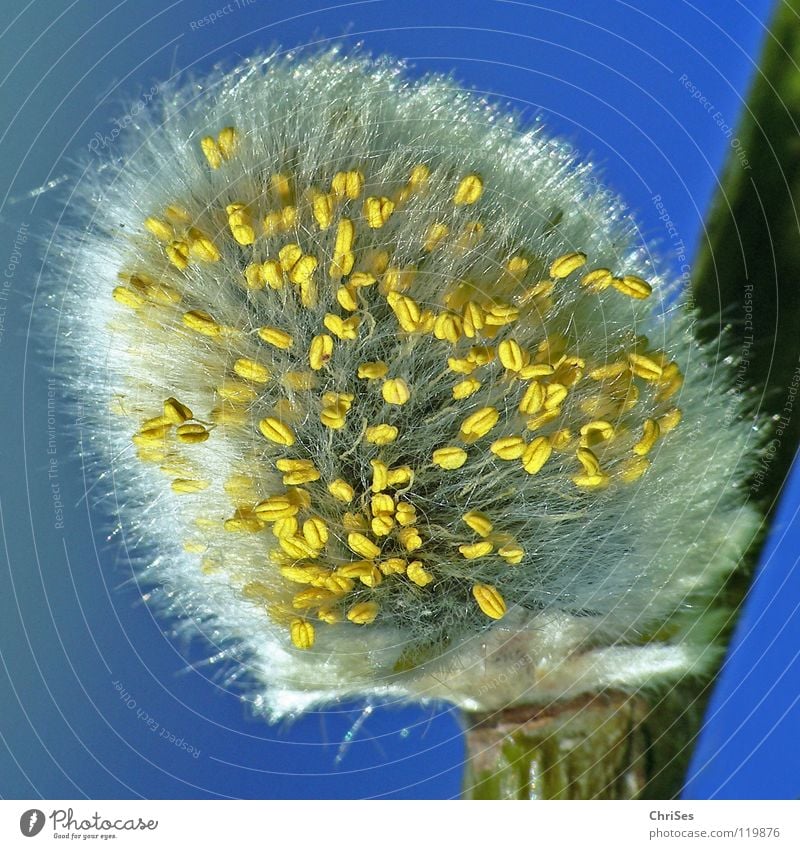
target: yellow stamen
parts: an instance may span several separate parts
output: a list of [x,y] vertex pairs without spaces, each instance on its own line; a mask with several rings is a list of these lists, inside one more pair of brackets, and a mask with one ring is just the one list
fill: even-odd
[[353,487],[341,478],[336,478],[328,487],[329,492],[338,500],[346,503],[350,503],[354,496],[354,491]]
[[236,374],[244,379],[252,382],[261,384],[266,383],[270,376],[269,370],[263,365],[253,360],[246,358],[240,358],[233,364],[233,369]]
[[387,576],[395,574],[404,574],[406,570],[406,561],[401,558],[389,558],[389,559],[382,561],[377,564],[382,573]]
[[481,610],[485,615],[493,619],[498,620],[502,618],[506,612],[506,605],[504,599],[494,586],[482,584],[477,584],[472,587],[472,594]]
[[291,621],[290,632],[291,639],[296,648],[303,650],[307,650],[313,647],[315,639],[315,633],[313,624],[303,619],[295,619]]
[[359,316],[354,316],[348,319],[344,320],[339,316],[329,313],[323,318],[323,324],[329,331],[342,340],[356,340],[358,333],[358,327],[361,320]]
[[483,182],[481,178],[478,174],[471,174],[464,177],[458,185],[453,197],[453,202],[455,206],[471,205],[477,202],[480,198],[483,192]]
[[210,314],[202,310],[194,310],[186,313],[182,316],[183,324],[196,332],[209,337],[217,337],[221,335],[221,327],[213,318]]
[[498,356],[503,366],[507,369],[513,372],[519,372],[521,368],[525,365],[525,356],[519,344],[514,339],[509,339],[501,342],[498,348]]
[[258,333],[259,337],[266,343],[283,350],[291,348],[293,344],[293,337],[287,332],[272,326],[259,327]]
[[265,438],[279,445],[290,446],[294,444],[296,439],[293,431],[288,425],[273,417],[266,417],[259,422],[259,429]]
[[311,342],[309,353],[309,359],[310,365],[313,370],[319,370],[323,368],[331,358],[333,353],[333,338],[325,333],[314,337]]
[[171,396],[163,402],[163,407],[164,417],[173,424],[180,424],[193,418],[193,414],[190,408]]
[[410,391],[406,381],[400,378],[386,380],[382,386],[382,395],[385,402],[394,405],[403,405],[410,399]]
[[633,275],[626,275],[621,278],[613,277],[611,283],[615,289],[628,296],[635,299],[645,299],[652,294],[652,289],[651,285],[641,278]]
[[399,432],[396,426],[384,424],[371,426],[366,429],[365,436],[367,442],[378,445],[384,445],[389,444],[397,438]]
[[628,359],[631,370],[636,376],[648,381],[655,381],[660,379],[663,374],[662,366],[655,360],[647,356],[635,353],[628,353]]
[[360,602],[349,609],[347,613],[347,619],[356,624],[371,624],[377,616],[379,611],[379,605],[375,602]]
[[442,313],[435,318],[433,331],[435,338],[447,341],[454,344],[458,341],[461,335],[462,327],[461,317],[451,313]]
[[380,550],[370,539],[361,533],[350,532],[347,539],[348,545],[356,554],[367,559],[373,559],[379,556]]
[[331,186],[332,191],[337,197],[351,199],[357,199],[363,189],[364,183],[364,174],[356,169],[348,172],[337,172],[332,179]]
[[176,479],[171,482],[171,487],[174,492],[181,494],[191,494],[200,492],[208,488],[209,482],[204,480],[190,479]]
[[613,276],[610,270],[606,268],[597,268],[586,273],[580,280],[581,285],[592,289],[596,291],[601,291],[607,288],[612,282]]
[[474,441],[486,435],[495,426],[499,419],[500,415],[497,409],[493,407],[484,407],[475,412],[462,422],[460,433],[461,438],[468,442]]
[[646,419],[643,424],[643,437],[633,447],[633,452],[640,456],[644,456],[648,454],[660,436],[660,428],[658,422],[652,419]]
[[511,543],[504,545],[498,549],[498,553],[509,565],[518,565],[522,560],[525,553],[524,549],[516,543]]
[[452,389],[453,398],[457,400],[462,400],[468,398],[476,392],[481,387],[481,382],[473,377],[469,377],[455,384]]
[[383,362],[380,361],[376,362],[369,362],[363,363],[358,366],[357,373],[358,378],[363,379],[379,379],[385,376],[388,371],[388,365]]
[[423,587],[431,583],[434,579],[433,575],[424,569],[422,562],[415,560],[408,564],[406,572],[409,579],[418,586]]
[[484,538],[489,536],[493,529],[492,523],[486,514],[476,510],[472,510],[462,515],[462,520],[474,531]]
[[393,201],[386,197],[367,197],[363,206],[363,213],[370,228],[374,229],[378,229],[384,226],[394,211],[395,205]]
[[302,532],[305,539],[314,549],[322,549],[326,545],[329,538],[329,532],[326,523],[320,517],[312,517],[303,522]]
[[536,414],[544,406],[546,398],[546,389],[539,383],[533,380],[526,389],[520,401],[518,409],[522,413],[528,415]]
[[407,551],[411,552],[419,549],[422,545],[422,540],[417,529],[409,526],[401,528],[397,535],[399,541]]
[[546,437],[536,437],[530,444],[526,446],[521,458],[523,468],[528,474],[533,475],[539,472],[552,454],[552,445],[550,439]]
[[433,463],[443,469],[448,470],[455,470],[462,467],[465,463],[467,459],[467,453],[464,449],[454,446],[450,446],[438,449],[433,452],[432,459]]
[[559,257],[550,265],[550,276],[554,279],[563,279],[585,264],[587,260],[586,254],[579,252],[570,252]]
[[144,227],[161,241],[168,242],[174,238],[174,232],[172,226],[161,220],[153,217],[149,217],[144,220]]
[[371,489],[373,493],[379,493],[385,490],[388,486],[388,468],[384,462],[377,460],[370,461],[373,471]]
[[527,444],[523,437],[512,435],[495,440],[490,446],[490,451],[502,460],[510,461],[521,458],[525,450]]
[[494,547],[492,541],[484,540],[476,543],[460,545],[458,549],[461,554],[467,560],[476,559],[486,556],[492,552]]

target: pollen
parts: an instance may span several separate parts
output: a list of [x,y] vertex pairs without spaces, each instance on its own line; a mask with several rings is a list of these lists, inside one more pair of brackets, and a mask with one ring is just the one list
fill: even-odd
[[294,444],[296,440],[294,432],[288,425],[273,417],[267,417],[259,421],[259,429],[265,438],[274,443],[279,445],[290,446]]
[[416,586],[425,587],[434,581],[434,576],[425,569],[421,561],[415,560],[408,564],[406,571],[408,577]]
[[482,195],[484,187],[483,182],[480,176],[476,174],[470,174],[460,181],[453,197],[453,202],[456,206],[471,205],[476,203]]
[[349,503],[353,500],[355,493],[353,487],[341,478],[336,478],[328,487],[329,492],[338,500],[345,503]]
[[377,617],[380,609],[378,603],[374,602],[361,602],[352,606],[347,612],[347,619],[351,622],[361,625],[365,625],[373,623]]
[[382,394],[384,401],[388,404],[400,406],[404,405],[410,399],[410,390],[405,380],[401,378],[393,378],[385,381],[382,386]]
[[502,596],[494,586],[483,584],[475,584],[472,588],[472,594],[480,609],[487,617],[497,620],[501,619],[506,613],[506,604]]
[[490,451],[501,460],[511,461],[521,458],[526,448],[526,443],[523,437],[519,436],[507,436],[494,441],[490,446]]
[[472,510],[462,515],[462,519],[467,526],[484,538],[489,536],[493,529],[492,522],[486,514],[476,510]]
[[484,407],[475,412],[462,422],[460,430],[460,434],[461,438],[468,442],[474,441],[488,434],[497,423],[500,417],[499,411],[493,407]]
[[259,337],[266,343],[283,350],[287,350],[293,346],[294,342],[292,335],[289,333],[276,327],[268,326],[259,328],[258,333]]
[[434,464],[445,470],[455,470],[461,468],[467,460],[467,452],[463,449],[456,446],[448,446],[450,447],[441,448],[434,451],[432,459]]
[[368,427],[365,432],[365,438],[367,442],[378,445],[386,445],[394,442],[397,438],[399,431],[396,426],[385,424],[381,424]]
[[261,384],[266,383],[270,376],[269,370],[263,365],[257,362],[247,358],[240,358],[234,364],[233,369],[236,374],[244,379],[252,382]]
[[313,370],[319,370],[323,368],[331,358],[333,353],[333,338],[326,334],[321,334],[316,336],[312,339],[309,351],[309,361],[310,365]]
[[307,650],[313,647],[315,639],[315,633],[313,624],[303,619],[295,619],[291,621],[290,632],[292,642],[298,649]]
[[492,552],[494,547],[492,541],[484,540],[484,541],[468,544],[463,544],[458,547],[459,551],[464,558],[469,560],[481,558],[486,556]]
[[561,256],[552,262],[550,269],[550,276],[555,279],[563,279],[567,277],[575,271],[585,265],[587,260],[587,254],[580,252],[572,252]]

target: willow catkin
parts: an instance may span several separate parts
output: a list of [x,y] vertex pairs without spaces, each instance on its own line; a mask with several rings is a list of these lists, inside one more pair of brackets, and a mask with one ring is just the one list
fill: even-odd
[[714,658],[715,593],[739,557],[756,523],[737,484],[743,477],[749,433],[728,390],[730,366],[710,363],[691,335],[690,318],[671,286],[657,274],[625,211],[563,145],[438,76],[412,82],[397,63],[333,51],[309,57],[259,57],[198,83],[162,88],[159,102],[74,201],[83,223],[61,239],[70,268],[65,365],[73,373],[99,465],[112,468],[121,528],[137,549],[169,615],[212,632],[228,654],[249,667],[254,700],[271,718],[350,694],[446,698],[472,709],[548,701],[610,686],[629,690],[705,670]]

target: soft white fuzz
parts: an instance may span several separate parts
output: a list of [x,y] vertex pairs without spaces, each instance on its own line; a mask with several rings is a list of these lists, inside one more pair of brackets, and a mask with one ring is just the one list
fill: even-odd
[[719,622],[714,597],[752,535],[756,523],[741,486],[753,447],[731,391],[731,364],[711,361],[692,338],[690,316],[657,271],[624,210],[560,144],[438,76],[414,83],[395,62],[329,52],[314,56],[256,57],[229,73],[160,91],[159,100],[118,143],[117,160],[98,170],[73,201],[79,224],[62,238],[59,284],[70,290],[61,332],[91,438],[85,446],[115,485],[107,501],[168,615],[204,632],[249,671],[252,698],[271,718],[352,694],[449,699],[473,709],[549,701],[608,686],[630,690],[708,669]]

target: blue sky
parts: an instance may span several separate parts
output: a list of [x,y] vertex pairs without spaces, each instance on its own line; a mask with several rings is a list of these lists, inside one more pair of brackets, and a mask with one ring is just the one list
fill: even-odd
[[[3,471],[0,562],[3,635],[0,674],[0,795],[59,798],[346,797],[447,798],[457,795],[464,750],[457,715],[446,706],[375,709],[366,715],[358,703],[308,715],[287,726],[270,727],[249,714],[202,644],[177,645],[142,603],[121,545],[103,536],[101,519],[82,496],[86,484],[67,413],[54,403],[56,454],[48,456],[48,364],[35,347],[28,327],[42,305],[35,291],[41,253],[60,211],[58,191],[30,198],[29,191],[73,172],[75,162],[93,157],[91,144],[158,81],[189,69],[198,73],[277,44],[287,48],[337,39],[412,60],[416,73],[451,70],[462,83],[531,115],[542,113],[552,128],[601,165],[609,186],[623,195],[676,274],[693,257],[722,163],[729,153],[771,2],[733,2],[557,2],[373,0],[349,3],[255,0],[226,3],[138,1],[105,6],[83,0],[70,5],[34,2],[22,8],[0,36],[0,79],[3,93],[2,234],[4,256],[18,254],[0,338],[0,386],[8,403],[0,454]],[[800,644],[797,510],[800,483],[795,479],[784,500],[698,749],[689,795],[737,798],[798,796],[798,665],[794,647]],[[53,456],[64,518],[59,522],[52,506]]]

